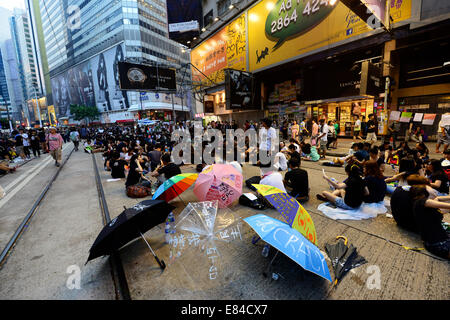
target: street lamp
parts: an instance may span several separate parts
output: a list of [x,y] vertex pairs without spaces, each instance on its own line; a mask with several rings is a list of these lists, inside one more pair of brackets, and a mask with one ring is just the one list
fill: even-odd
[[33,88],[36,101],[38,115],[39,119],[39,123],[41,129],[42,127],[42,122],[40,109],[39,104],[39,102],[37,98],[36,86],[34,83]]

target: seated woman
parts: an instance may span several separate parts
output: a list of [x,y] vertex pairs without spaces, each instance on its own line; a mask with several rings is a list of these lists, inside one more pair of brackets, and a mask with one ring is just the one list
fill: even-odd
[[301,159],[307,161],[311,161],[316,162],[320,160],[320,157],[315,146],[312,146],[309,144],[302,143],[301,148]]
[[385,180],[384,182],[384,177],[381,171],[377,162],[375,161],[367,161],[364,165],[364,177],[365,175],[364,181],[367,188],[368,188],[369,194],[364,197],[364,203],[378,203],[383,201],[386,194],[386,190],[387,188]]
[[381,153],[379,148],[375,146],[369,150],[369,153],[370,161],[374,161],[377,163],[382,174],[384,174],[385,168],[385,161],[384,154]]
[[289,194],[295,198],[301,203],[303,203],[309,200],[309,187],[308,174],[306,170],[300,169],[300,159],[294,158],[288,161],[289,171],[285,174],[285,178],[283,182],[286,190],[290,190]]
[[[399,173],[391,177],[386,178],[385,181],[387,185],[387,192],[388,194],[392,194],[395,190],[397,186],[398,186],[406,186],[407,184],[407,180],[408,176],[414,174],[418,174],[416,163],[413,158],[409,157],[408,158],[404,158],[400,160],[400,162]],[[399,182],[396,186],[388,185],[393,182]]]
[[445,196],[449,194],[449,182],[447,174],[444,171],[441,164],[441,161],[437,160],[432,160],[427,166],[427,170],[432,173],[428,177],[430,180],[430,186],[435,189],[438,193],[439,196]]
[[423,161],[421,162],[423,163],[427,162],[429,159],[429,150],[423,142],[421,142],[416,144],[416,149],[418,153],[418,158]]
[[425,186],[430,195],[430,199],[436,198],[436,196],[433,192],[433,189],[429,185],[429,181],[426,177],[415,174],[408,176],[406,186],[397,187],[393,193],[392,193],[390,202],[392,215],[398,226],[410,231],[417,233],[419,232],[419,227],[416,223],[414,219],[413,210],[413,203],[410,192],[411,186]]
[[450,239],[449,235],[444,228],[442,224],[443,214],[439,209],[450,209],[450,204],[446,202],[450,200],[450,196],[443,197],[439,197],[433,200],[429,199],[429,194],[427,190],[424,186],[413,186],[410,191],[413,202],[413,212],[416,223],[419,227],[422,240],[426,249],[433,254],[445,259],[450,260]]
[[148,181],[148,180],[143,174],[143,169],[141,165],[142,159],[142,158],[139,154],[135,154],[131,157],[130,162],[130,167],[126,182],[126,187],[132,186],[137,184],[143,179]]
[[111,171],[111,175],[113,179],[125,178],[125,167],[127,164],[127,162],[121,159],[120,158],[120,154],[116,152],[113,152],[110,157],[110,160],[107,161],[106,167]]
[[323,177],[328,183],[336,189],[333,193],[327,191],[323,191],[322,194],[317,194],[317,198],[322,201],[328,201],[340,208],[346,210],[353,210],[359,208],[363,202],[364,196],[369,194],[368,188],[365,185],[363,180],[360,175],[360,168],[354,164],[352,165],[348,164],[345,169],[348,177],[343,183],[337,183],[324,174]]

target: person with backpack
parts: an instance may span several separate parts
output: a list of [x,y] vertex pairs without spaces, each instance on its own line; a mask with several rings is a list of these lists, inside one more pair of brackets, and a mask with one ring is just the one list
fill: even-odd
[[70,134],[70,140],[73,142],[75,151],[78,151],[80,139],[80,135],[76,129],[77,128],[72,128]]

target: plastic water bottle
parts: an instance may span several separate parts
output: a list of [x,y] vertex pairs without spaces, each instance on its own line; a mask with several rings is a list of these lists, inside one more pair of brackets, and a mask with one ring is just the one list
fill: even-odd
[[170,226],[169,222],[166,222],[165,229],[165,242],[168,244],[169,243],[171,238],[170,233]]
[[266,258],[268,257],[269,253],[270,246],[267,244],[265,245],[264,246],[262,252],[262,256]]
[[[334,191],[335,191],[335,189],[333,185],[331,184],[329,184],[331,190]],[[330,178],[330,180],[336,183],[338,183],[338,181],[336,179],[332,178]]]
[[169,224],[170,229],[169,233],[174,234],[176,232],[175,223],[175,218],[173,212],[170,212],[169,216],[168,214],[168,220],[167,220]]

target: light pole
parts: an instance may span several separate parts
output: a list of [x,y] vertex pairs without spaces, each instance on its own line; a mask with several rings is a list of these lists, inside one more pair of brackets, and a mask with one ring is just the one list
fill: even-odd
[[37,109],[39,120],[39,124],[41,129],[42,127],[42,122],[40,109],[39,104],[39,100],[38,102],[36,88],[33,84],[33,88],[36,101]]
[[11,120],[9,111],[9,107],[5,97],[2,94],[1,98],[2,97],[5,104],[7,110],[7,114],[9,126],[10,128],[10,132],[12,132],[13,128]]

